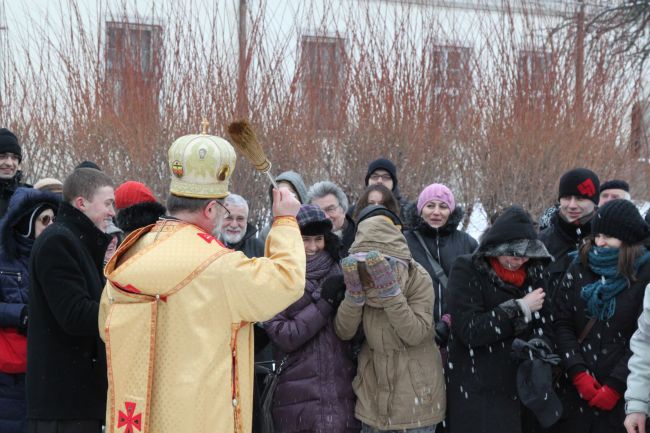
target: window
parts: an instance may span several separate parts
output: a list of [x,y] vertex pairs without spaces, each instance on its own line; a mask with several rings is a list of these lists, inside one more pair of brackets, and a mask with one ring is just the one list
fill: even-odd
[[432,56],[432,68],[433,72],[432,81],[432,86],[433,94],[432,103],[433,109],[437,111],[444,110],[448,117],[456,117],[458,113],[462,112],[464,108],[469,101],[468,94],[471,88],[471,75],[470,64],[472,49],[467,47],[452,45],[437,45],[433,47]]
[[132,101],[134,96],[146,98],[145,101],[156,102],[159,87],[161,38],[162,30],[160,26],[145,24],[115,21],[107,21],[106,26],[105,58],[106,78],[112,92],[113,107],[117,110],[127,110],[128,101],[125,95],[129,95]]
[[537,98],[542,97],[549,72],[550,66],[550,54],[541,50],[522,50],[519,55],[518,62],[518,67],[519,81],[521,88],[521,94],[527,96]]
[[312,36],[303,36],[301,42],[300,66],[302,101],[308,120],[316,130],[332,130],[339,126],[344,103],[342,96],[344,59],[345,53],[345,44],[343,39],[338,37]]

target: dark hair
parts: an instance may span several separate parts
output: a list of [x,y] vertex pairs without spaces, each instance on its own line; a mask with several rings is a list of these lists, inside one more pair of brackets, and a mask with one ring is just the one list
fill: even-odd
[[354,212],[352,217],[355,222],[358,222],[358,218],[361,211],[369,205],[368,198],[371,192],[376,191],[382,195],[382,205],[397,215],[400,215],[400,207],[398,202],[393,193],[388,188],[381,184],[375,184],[367,187],[356,203]]
[[88,200],[92,200],[92,198],[98,189],[108,186],[114,187],[113,180],[107,175],[99,170],[88,168],[80,168],[74,170],[65,180],[63,184],[63,200],[71,204],[77,197],[82,197]]
[[[618,265],[617,267],[619,272],[631,282],[637,281],[634,264],[638,257],[642,255],[646,248],[641,243],[630,245],[622,242],[619,252]],[[579,257],[583,266],[588,266],[588,253],[595,244],[595,236],[593,235],[588,236],[579,250]]]
[[169,214],[172,214],[183,211],[193,213],[204,209],[211,201],[218,200],[211,198],[195,198],[178,196],[170,193],[166,202],[166,207]]

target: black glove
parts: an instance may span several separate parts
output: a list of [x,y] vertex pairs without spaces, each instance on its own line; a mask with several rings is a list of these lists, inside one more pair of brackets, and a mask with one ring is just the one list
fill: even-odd
[[322,283],[321,286],[321,299],[327,302],[336,310],[342,301],[345,295],[345,285],[343,275],[337,275],[326,278]]
[[540,338],[532,338],[527,342],[535,351],[535,357],[541,360],[550,364],[555,365],[559,364],[560,358],[558,355],[554,354],[552,349],[547,342]]
[[450,327],[445,321],[441,320],[435,324],[435,342],[441,347],[446,347],[449,338],[450,332]]

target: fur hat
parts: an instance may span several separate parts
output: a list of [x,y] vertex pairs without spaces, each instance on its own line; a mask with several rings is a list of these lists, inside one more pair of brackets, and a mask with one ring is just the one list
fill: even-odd
[[317,205],[306,204],[301,206],[296,218],[302,235],[307,236],[323,235],[332,231],[332,222],[328,219],[326,215]]

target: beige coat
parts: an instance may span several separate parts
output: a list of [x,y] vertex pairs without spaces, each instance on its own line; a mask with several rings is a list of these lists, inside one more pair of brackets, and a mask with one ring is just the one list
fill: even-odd
[[242,253],[226,249],[211,236],[193,225],[174,220],[164,220],[153,226],[135,232],[126,239],[106,268],[107,284],[102,295],[99,320],[100,334],[106,343],[109,387],[106,420],[106,433],[122,433],[129,430],[140,433],[251,432],[253,367],[253,322],[268,320],[301,297],[305,286],[305,253],[297,222],[292,218],[278,218],[266,241],[266,258],[247,259]]
[[445,389],[441,356],[434,340],[434,332],[432,327],[434,298],[432,282],[428,273],[412,259],[405,240],[399,229],[382,215],[365,220],[359,225],[355,241],[350,249],[350,253],[375,250],[408,262],[408,269],[399,275],[403,293],[388,299],[371,298],[363,307],[357,306],[346,298],[340,306],[335,319],[335,329],[340,338],[348,341],[356,334],[358,326],[362,321],[365,338],[359,357],[357,374],[352,385],[358,398],[354,415],[364,423],[379,429],[406,429],[433,425],[443,421],[445,414]]

